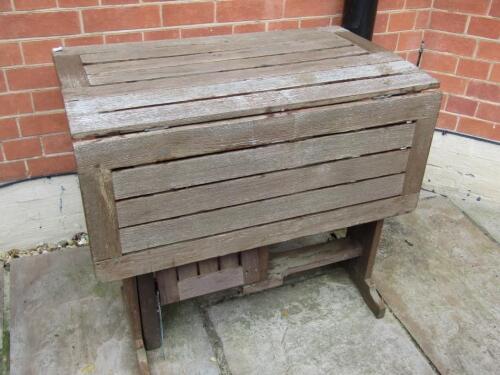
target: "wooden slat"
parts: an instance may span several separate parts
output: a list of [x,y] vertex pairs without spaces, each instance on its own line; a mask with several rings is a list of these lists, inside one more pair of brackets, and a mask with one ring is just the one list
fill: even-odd
[[370,55],[348,56],[325,60],[292,64],[285,69],[279,66],[262,67],[246,70],[242,76],[242,71],[229,71],[200,75],[195,80],[191,77],[174,77],[145,81],[131,82],[100,86],[92,86],[65,90],[65,100],[67,105],[76,100],[88,98],[95,98],[99,100],[103,98],[113,101],[122,98],[122,103],[127,103],[127,100],[137,106],[139,98],[146,106],[145,97],[147,97],[155,103],[155,96],[164,94],[166,89],[193,88],[199,88],[204,86],[268,78],[288,75],[332,70],[338,68],[346,67],[363,66],[387,62],[403,60],[398,56],[392,53],[375,53]]
[[414,138],[408,164],[408,173],[405,181],[404,192],[406,194],[418,193],[420,190],[430,149],[435,126],[439,112],[441,101],[441,97],[438,98],[431,104],[429,109],[434,112],[430,117],[417,120]]
[[290,169],[313,164],[345,158],[355,157],[368,153],[374,153],[398,149],[410,146],[413,139],[414,124],[404,124],[352,133],[347,133],[309,139],[302,141],[260,147],[252,149],[205,156],[134,168],[121,170],[113,172],[113,182],[116,199],[120,199],[190,186],[286,169]]
[[80,56],[75,55],[73,56],[62,56],[56,52],[54,55],[54,61],[57,66],[57,73],[63,90],[70,88],[80,88],[83,86],[88,86],[89,84],[86,74],[84,70]]
[[180,300],[184,300],[215,292],[218,291],[240,286],[244,284],[243,271],[241,266],[236,268],[230,268],[211,273],[198,276],[179,281],[178,285]]
[[271,56],[281,54],[298,53],[304,51],[310,51],[325,50],[331,53],[335,50],[348,50],[358,54],[367,53],[366,50],[356,46],[339,45],[338,41],[329,38],[324,40],[316,40],[309,42],[300,43],[294,42],[285,42],[268,46],[262,46],[253,48],[216,52],[210,51],[204,54],[193,54],[177,56],[154,58],[123,61],[102,64],[88,65],[84,67],[88,75],[98,75],[113,72],[118,72],[142,70],[156,68],[189,64],[194,64],[219,61],[220,62],[224,61],[245,59],[258,57]]
[[71,126],[73,137],[83,137],[87,135],[100,135],[122,131],[130,131],[157,126],[164,127],[204,122],[294,109],[339,103],[369,98],[379,95],[392,95],[410,92],[416,92],[437,86],[437,81],[429,75],[421,73],[408,74],[314,86],[245,95],[183,103],[170,106],[163,106],[89,115],[81,117],[71,117]]
[[368,40],[357,35],[347,30],[340,30],[334,33],[337,35],[347,40],[369,52],[381,52],[385,51],[385,49],[373,43]]
[[97,262],[95,266],[96,274],[101,281],[108,281],[120,279],[152,270],[156,270],[173,267],[205,259],[285,241],[295,238],[330,231],[401,214],[409,212],[415,208],[418,198],[416,194],[407,196],[400,196],[357,205],[260,226],[245,229],[196,240],[188,241],[129,254],[116,259]]
[[81,169],[78,176],[83,200],[87,229],[90,234],[90,242],[93,260],[97,261],[120,256],[122,252],[120,245],[115,200],[112,184],[111,173],[108,169]]
[[160,301],[162,305],[173,303],[179,301],[179,293],[177,284],[178,282],[177,277],[177,273],[176,268],[170,268],[168,269],[162,270],[156,273],[156,280],[160,294]]
[[218,271],[218,259],[216,258],[211,258],[213,259],[209,259],[202,261],[201,260],[198,264],[199,270],[201,275],[212,273]]
[[216,210],[185,216],[179,218],[155,222],[121,229],[120,234],[123,253],[127,253],[168,244],[236,230],[247,227],[255,226],[310,214],[378,199],[382,199],[401,194],[404,180],[404,174],[398,174],[364,181],[284,196]]
[[[129,82],[158,79],[162,78],[186,76],[195,79],[200,75],[230,71],[240,71],[244,77],[246,70],[263,66],[279,66],[284,70],[290,65],[304,62],[335,59],[341,56],[346,56],[344,51],[339,52],[334,48],[318,49],[300,52],[276,54],[267,56],[239,59],[235,59],[224,61],[216,61],[188,63],[187,60],[183,65],[150,67],[146,66],[133,70],[121,70],[90,74],[87,77],[91,85],[104,85],[125,82]],[[366,52],[359,48],[353,48],[349,55],[359,55]],[[332,47],[337,43],[330,43],[328,47]]]
[[245,284],[249,284],[257,282],[261,279],[260,265],[259,258],[259,249],[254,249],[241,252],[241,261],[243,273]]
[[258,92],[329,83],[341,81],[375,77],[385,75],[417,72],[417,67],[405,61],[394,61],[379,63],[371,61],[361,69],[357,67],[343,67],[336,69],[319,70],[314,72],[304,73],[298,73],[293,75],[287,74],[273,77],[252,79],[247,77],[242,80],[234,82],[219,83],[191,88],[173,88],[169,90],[150,90],[146,93],[135,92],[123,95],[99,96],[89,99],[82,99],[68,102],[67,107],[72,117],[99,112],[109,112],[131,108],[139,108],[143,106],[163,105],[205,99],[211,99],[240,94],[249,94]]
[[436,91],[417,94],[343,104],[288,112],[271,116],[262,116],[197,125],[186,126],[163,130],[103,138],[104,139],[75,142],[75,153],[80,169],[97,165],[111,169],[143,164],[172,159],[256,146],[293,140],[299,137],[303,138],[378,126],[433,116],[432,105],[440,95]]
[[117,202],[117,211],[120,228],[214,209],[229,206],[285,195],[366,179],[403,172],[406,168],[409,151],[404,149],[396,151],[348,159],[296,169],[243,178],[205,185],[163,193],[129,199]]
[[239,266],[239,263],[238,254],[234,253],[236,254],[230,254],[223,256],[219,258],[220,266],[221,270],[229,268],[235,268]]
[[194,277],[198,275],[197,267],[197,263],[192,263],[190,264],[186,264],[179,267],[178,266],[177,272],[179,281],[189,278]]

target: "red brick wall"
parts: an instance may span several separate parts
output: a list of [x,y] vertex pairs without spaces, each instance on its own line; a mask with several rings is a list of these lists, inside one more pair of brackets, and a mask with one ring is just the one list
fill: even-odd
[[[190,37],[295,28],[325,26],[340,23],[344,0],[232,0],[206,1],[186,0],[178,1],[144,0],[0,0],[0,182],[74,171],[75,165],[62,102],[51,58],[51,49],[58,46],[67,46]],[[426,39],[426,49],[422,64],[442,81],[446,96],[439,126],[499,141],[498,81],[500,77],[498,35],[499,0],[379,0],[379,6],[374,41],[399,53],[410,61],[416,61],[421,40]]]

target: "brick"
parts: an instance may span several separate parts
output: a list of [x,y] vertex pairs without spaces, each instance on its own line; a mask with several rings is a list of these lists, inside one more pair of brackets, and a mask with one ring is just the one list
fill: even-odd
[[22,58],[20,48],[18,43],[2,43],[0,46],[0,67],[5,66],[10,66],[22,64]]
[[32,177],[39,176],[44,176],[57,174],[64,173],[74,172],[76,168],[75,160],[73,154],[69,154],[67,155],[62,155],[32,159],[27,161],[28,171],[28,175]]
[[472,17],[468,29],[468,34],[487,38],[496,39],[500,38],[500,19],[487,18],[483,17]]
[[431,15],[430,26],[431,29],[438,30],[446,31],[454,33],[463,33],[465,30],[468,16],[461,14],[451,13],[439,11],[433,11]]
[[476,44],[476,41],[473,39],[460,36],[431,31],[426,31],[424,39],[425,39],[426,47],[432,50],[451,53],[459,55],[472,56],[474,52]]
[[[296,17],[315,16],[328,15],[341,14],[343,7],[343,0],[317,0],[313,1],[307,0],[286,0],[285,5],[284,17]],[[274,18],[280,18],[279,17],[272,17]]]
[[29,10],[42,9],[53,8],[57,7],[57,5],[56,0],[14,0],[14,5],[16,10]]
[[383,33],[387,31],[387,27],[389,18],[389,14],[385,13],[377,13],[374,26],[374,33]]
[[491,16],[496,17],[500,17],[500,0],[493,0],[489,14]]
[[190,3],[172,3],[163,5],[162,12],[163,21],[165,26],[191,25],[195,24],[214,23],[214,2],[192,2]]
[[420,9],[425,8],[430,8],[432,4],[432,0],[406,0],[405,7],[405,8],[409,9],[413,9],[420,8]]
[[418,51],[411,51],[407,53],[406,61],[413,63],[415,65],[416,65],[418,61],[419,53]]
[[372,39],[374,43],[390,51],[394,51],[396,49],[398,40],[398,35],[397,33],[394,33],[390,34],[375,34]]
[[101,0],[103,6],[104,5],[113,5],[130,4],[139,3],[139,0]]
[[19,134],[17,126],[15,119],[11,118],[6,118],[8,119],[0,119],[0,140],[5,140],[9,139],[16,138],[20,135]]
[[407,30],[411,30],[414,28],[416,17],[416,11],[412,11],[408,12],[392,13],[390,14],[388,28],[388,32],[402,31]]
[[105,36],[105,43],[118,43],[133,42],[137,42],[142,41],[142,33],[138,32],[139,33],[127,33],[108,35]]
[[20,118],[19,123],[21,130],[21,134],[24,136],[29,136],[64,132],[68,132],[68,126],[66,117],[65,113],[58,113],[54,114],[42,114],[34,115]]
[[498,104],[492,104],[481,102],[480,101],[479,106],[479,107],[476,114],[476,117],[486,120],[494,122],[500,124],[500,105]]
[[341,26],[342,22],[342,15],[337,15],[332,17],[331,24],[333,26]]
[[220,1],[216,2],[216,6],[217,22],[223,22],[270,19],[280,18],[282,11],[282,1],[278,0],[234,0],[232,1]]
[[58,47],[62,45],[62,41],[58,39],[53,40],[48,40],[28,42],[23,42],[22,45],[23,52],[26,64],[35,64],[48,63],[52,62],[52,49]]
[[496,140],[500,140],[500,127],[495,128],[493,123],[471,118],[463,117],[459,120],[457,131],[467,134],[482,138]]
[[13,140],[3,142],[3,147],[6,158],[6,160],[15,160],[29,158],[38,156],[42,155],[42,150],[39,137],[35,137],[33,138],[24,138]]
[[61,35],[76,34],[80,33],[80,27],[78,13],[74,11],[40,12],[16,14],[8,14],[0,15],[0,39],[9,39],[35,37],[54,36]]
[[94,45],[103,44],[104,40],[103,41],[103,36],[99,35],[97,36],[88,36],[80,37],[68,38],[64,40],[64,44],[69,47],[71,46],[75,46]]
[[479,41],[479,45],[477,53],[477,57],[483,59],[491,60],[500,62],[500,43],[495,42],[483,41]]
[[300,23],[300,27],[303,28],[325,27],[330,25],[331,19],[328,17],[323,17],[325,18],[305,19],[301,20]]
[[11,0],[0,0],[0,11],[8,11],[12,10]]
[[467,92],[467,96],[475,97],[480,99],[494,102],[498,102],[500,99],[500,85],[495,84],[491,83],[487,83],[478,81],[471,81],[468,87]]
[[68,133],[63,133],[59,134],[56,134],[44,136],[41,139],[43,147],[44,153],[45,155],[50,154],[62,153],[69,152],[73,152],[73,147],[71,137]]
[[263,23],[253,23],[251,24],[246,24],[234,25],[233,33],[243,33],[260,32],[265,31],[265,24]]
[[161,23],[159,7],[154,5],[149,6],[127,7],[119,7],[83,10],[82,15],[85,32],[93,32],[148,28],[159,27]]
[[415,24],[415,29],[425,29],[429,28],[431,16],[431,12],[427,10],[428,11],[418,11],[417,14]]
[[441,90],[448,93],[459,95],[464,95],[468,80],[450,75],[440,74],[442,73],[431,72],[430,74],[439,80]]
[[223,26],[205,27],[197,28],[181,29],[181,38],[199,37],[215,35],[223,35],[232,33],[232,26],[227,25]]
[[41,66],[39,67],[26,67],[13,69],[7,71],[7,80],[11,90],[20,90],[42,88],[55,87],[59,85],[54,66]]
[[59,7],[62,8],[83,7],[94,6],[99,4],[99,0],[58,0]]
[[441,111],[439,114],[438,120],[437,121],[436,128],[442,129],[455,130],[458,122],[458,116],[446,113]]
[[460,114],[470,116],[474,116],[476,110],[478,105],[477,101],[468,99],[467,98],[450,95],[447,101],[446,109],[448,112]]
[[429,51],[425,51],[422,56],[421,67],[426,70],[449,73],[453,73],[456,67],[458,59],[454,56],[431,52]]
[[295,29],[299,28],[299,21],[297,20],[280,20],[282,21],[277,21],[269,22],[268,27],[268,31],[280,30]]
[[30,95],[27,93],[18,93],[10,94],[0,94],[0,116],[9,116],[19,114],[28,113],[32,113],[32,107]]
[[378,11],[391,10],[398,10],[403,8],[404,4],[404,0],[379,0],[377,9]]
[[180,38],[180,30],[178,29],[170,29],[168,30],[164,30],[150,31],[144,32],[144,40],[146,41],[157,40],[176,39]]
[[409,31],[405,32],[401,32],[398,40],[397,51],[414,50],[419,49],[423,38],[423,34],[422,31]]
[[4,182],[18,180],[26,177],[26,171],[25,162],[21,161],[17,161],[13,162],[6,162],[0,163],[0,181]]
[[5,76],[3,70],[0,70],[0,93],[7,91],[7,86]]
[[490,79],[491,81],[500,83],[500,64],[495,64],[492,69],[490,76]]
[[478,14],[485,14],[488,10],[490,0],[435,0],[434,4],[434,8],[439,9],[450,11],[467,13]]
[[457,70],[457,75],[471,78],[482,79],[486,79],[488,75],[490,67],[489,63],[477,60],[467,59],[460,59]]
[[64,109],[64,105],[61,93],[59,88],[55,88],[57,89],[52,89],[40,91],[33,92],[32,94],[35,111],[47,111],[51,110]]

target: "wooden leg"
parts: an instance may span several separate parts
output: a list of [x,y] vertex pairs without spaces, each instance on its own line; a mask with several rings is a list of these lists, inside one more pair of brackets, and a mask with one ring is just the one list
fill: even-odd
[[349,228],[347,234],[348,237],[357,241],[362,245],[362,252],[361,256],[353,259],[348,262],[348,270],[351,278],[356,285],[368,306],[377,318],[382,318],[385,313],[385,305],[377,291],[371,278],[375,259],[379,243],[383,224],[383,219]]
[[137,286],[142,326],[142,332],[146,350],[151,350],[159,348],[162,343],[162,337],[160,317],[158,310],[159,306],[157,302],[156,290],[154,276],[152,273],[137,276]]
[[249,284],[258,282],[262,280],[266,279],[268,270],[268,247],[262,247],[256,249],[245,251],[241,253],[241,264],[243,268],[245,284]]

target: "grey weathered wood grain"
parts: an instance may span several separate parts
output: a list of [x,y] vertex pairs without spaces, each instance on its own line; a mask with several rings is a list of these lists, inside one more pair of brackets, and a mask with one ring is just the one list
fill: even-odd
[[239,254],[235,253],[234,254],[230,254],[223,256],[219,258],[220,266],[221,269],[231,268],[235,268],[239,266]]
[[409,149],[348,159],[296,169],[287,170],[200,186],[147,196],[143,196],[117,202],[117,213],[120,227],[125,227],[213,209],[256,201],[340,184],[392,174],[396,174],[405,171],[408,159]]
[[62,89],[64,90],[72,88],[79,88],[83,86],[89,86],[89,82],[84,70],[80,56],[75,55],[73,56],[61,56],[56,52],[53,57],[54,61],[57,66],[57,72]]
[[359,182],[320,189],[233,206],[167,220],[159,221],[120,229],[120,235],[123,253],[127,253],[168,244],[212,235],[283,220],[369,201],[387,198],[401,194],[404,180],[404,174],[398,174]]
[[211,258],[213,259],[209,259],[202,261],[201,260],[198,264],[200,275],[202,275],[212,273],[218,271],[218,259],[216,258]]
[[163,270],[156,272],[156,280],[160,296],[160,303],[163,305],[179,301],[179,296],[177,274],[176,268],[171,268]]
[[304,86],[309,86],[348,80],[353,80],[413,72],[418,71],[415,66],[405,61],[393,61],[378,64],[371,60],[373,64],[367,65],[360,69],[356,67],[345,67],[327,70],[266,78],[250,79],[246,78],[241,81],[201,86],[194,88],[174,88],[167,91],[163,90],[149,91],[147,97],[138,93],[130,93],[122,96],[100,97],[95,97],[91,99],[84,99],[68,102],[67,107],[73,116],[81,116],[89,113],[102,112],[110,112],[132,108],[139,108],[145,106],[162,105],[192,101],[196,100],[220,98],[233,95],[241,95],[266,91],[287,89]]
[[267,92],[192,102],[146,108],[134,109],[76,117],[71,117],[70,126],[74,137],[82,137],[90,135],[102,135],[117,132],[124,132],[160,126],[164,127],[197,123],[273,112],[360,100],[380,95],[392,95],[411,92],[416,92],[437,86],[437,81],[428,75],[420,73],[407,74],[337,83]]
[[115,198],[119,199],[175,189],[269,172],[279,170],[290,169],[317,163],[358,156],[366,154],[398,149],[410,146],[413,140],[414,124],[402,124],[357,132],[333,135],[308,139],[301,141],[277,144],[250,149],[204,156],[120,170],[113,172],[113,179]]
[[295,238],[329,231],[406,213],[414,209],[418,199],[417,195],[405,195],[371,202],[292,219],[261,226],[253,227],[196,240],[183,242],[125,255],[119,258],[98,262],[95,266],[97,276],[104,281],[116,280],[142,273],[167,268],[214,257],[285,241]]
[[76,157],[81,168],[98,165],[104,168],[118,168],[223,151],[251,147],[309,137],[378,126],[429,117],[433,113],[429,110],[439,94],[426,92],[417,94],[343,104],[303,110],[291,111],[271,116],[257,116],[234,120],[228,120],[206,124],[186,126],[137,134],[130,134],[85,141],[79,141],[74,143]]
[[177,268],[177,273],[179,281],[189,278],[194,277],[198,275],[197,264],[198,263],[192,263],[188,264],[182,265]]
[[345,30],[336,30],[335,34],[347,40],[369,52],[381,52],[385,51],[385,49],[373,43],[368,40],[357,35],[349,31]]

